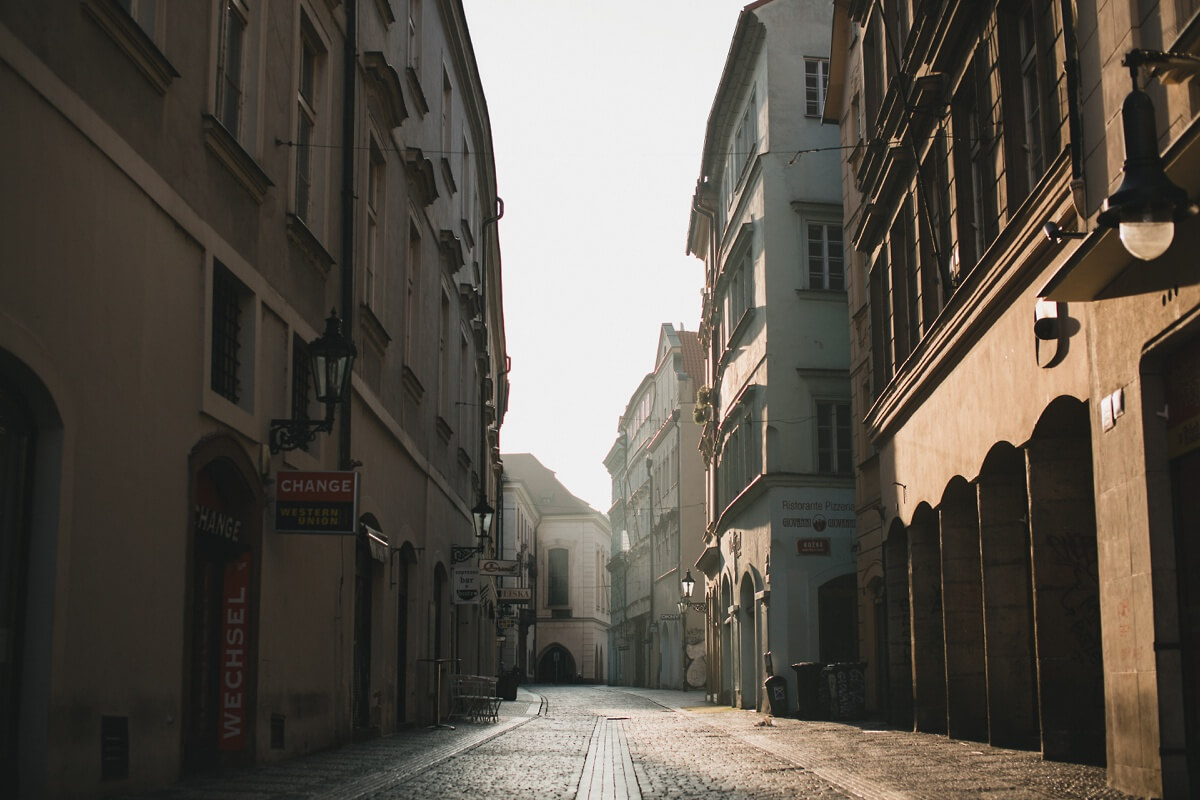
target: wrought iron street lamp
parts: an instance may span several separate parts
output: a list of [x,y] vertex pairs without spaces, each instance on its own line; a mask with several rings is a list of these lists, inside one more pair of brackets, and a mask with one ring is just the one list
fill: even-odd
[[476,535],[479,540],[477,551],[482,552],[484,548],[484,542],[489,538],[491,525],[494,514],[494,510],[488,503],[485,495],[481,491],[477,505],[471,510],[475,525]]
[[330,433],[332,429],[336,406],[346,401],[351,380],[353,364],[357,354],[356,346],[342,334],[342,323],[335,311],[331,310],[324,333],[308,346],[310,371],[317,400],[326,406],[325,418],[320,420],[298,419],[274,419],[270,421],[269,438],[270,450],[273,454],[305,447],[315,439],[317,433]]

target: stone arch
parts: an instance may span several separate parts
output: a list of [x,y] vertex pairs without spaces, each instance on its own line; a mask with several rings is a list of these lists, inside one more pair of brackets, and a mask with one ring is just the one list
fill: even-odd
[[908,530],[900,519],[895,519],[889,529],[884,545],[886,628],[885,634],[886,652],[887,721],[895,727],[909,729],[913,728],[913,667],[908,555],[909,551]]
[[983,586],[983,620],[986,651],[988,714],[988,741],[995,746],[1022,748],[1036,747],[1038,739],[1036,664],[1033,630],[1033,602],[1025,463],[1022,451],[1005,441],[993,446],[983,464],[976,483],[980,532],[981,571]]
[[[186,604],[185,697],[191,699],[183,714],[184,762],[186,771],[202,771],[219,766],[245,766],[255,762],[255,727],[257,702],[258,622],[265,492],[257,469],[238,440],[222,432],[201,439],[188,456],[190,511]],[[220,673],[223,663],[245,664],[236,682],[245,688],[235,703],[218,689],[229,677]],[[217,621],[234,617],[244,619],[244,643],[236,655]]]
[[537,681],[545,683],[576,683],[578,672],[575,659],[569,648],[555,641],[544,648],[537,661]]
[[738,639],[738,673],[736,706],[743,708],[757,708],[757,685],[758,663],[756,630],[757,620],[754,578],[750,572],[744,572],[739,584],[735,634]]
[[946,733],[946,693],[945,646],[941,581],[941,555],[938,514],[928,504],[922,503],[914,512],[908,532],[908,561],[911,632],[914,725],[916,730],[933,733]]
[[953,738],[984,741],[987,735],[987,701],[980,547],[979,521],[975,487],[960,477],[955,477],[945,488],[939,508],[941,546],[943,627],[945,644],[947,733]]
[[1100,630],[1100,598],[1090,419],[1087,404],[1067,396],[1053,400],[1039,419],[1033,436],[1025,446],[1031,544],[1042,752],[1046,758],[1103,764],[1106,756],[1104,674]]
[[43,792],[48,740],[53,623],[53,605],[62,486],[64,426],[59,407],[45,383],[23,362],[0,348],[0,563],[8,568],[0,578],[8,590],[0,598],[0,627],[6,628],[11,661],[0,680],[0,785],[17,787],[19,796],[40,796]]
[[733,705],[735,701],[734,680],[735,671],[734,666],[735,653],[733,645],[733,622],[730,610],[734,604],[731,575],[724,573],[721,578],[718,600],[719,604],[718,613],[720,620],[721,650],[721,702]]

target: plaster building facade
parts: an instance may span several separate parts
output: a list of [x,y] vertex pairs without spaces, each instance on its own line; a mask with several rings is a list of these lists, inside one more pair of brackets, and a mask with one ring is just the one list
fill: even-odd
[[697,565],[707,576],[709,618],[720,655],[715,665],[718,700],[740,707],[761,707],[766,653],[772,652],[774,672],[788,679],[791,698],[797,689],[789,663],[854,660],[854,480],[850,428],[849,358],[837,131],[820,123],[828,66],[830,23],[827,3],[795,0],[750,3],[740,14],[709,118],[687,240],[687,251],[705,262],[705,284],[700,336],[706,355],[705,385],[701,388],[702,452],[706,467],[706,544]]
[[1200,188],[1196,52],[1200,53],[1200,6],[1193,2],[927,2],[835,2],[827,121],[841,125],[847,238],[852,246],[851,308],[858,471],[858,578],[860,645],[870,665],[869,702],[902,727],[1040,751],[1046,758],[1105,764],[1111,786],[1137,796],[1194,798],[1200,786],[1199,720],[1200,562],[1194,537],[1197,499],[1195,426],[1200,278],[1193,260],[1200,234],[1191,200]]
[[618,437],[604,460],[612,480],[613,502],[608,515],[614,534],[608,565],[613,585],[613,620],[610,683],[657,688],[694,689],[707,687],[709,657],[704,612],[681,607],[681,583],[700,553],[704,527],[703,467],[698,450],[700,427],[694,419],[695,396],[703,378],[703,354],[697,333],[665,323],[660,326],[653,372],[647,374],[632,395],[619,424]]
[[610,596],[610,583],[605,566],[610,545],[610,532],[607,517],[570,493],[553,473],[530,454],[507,454],[503,455],[504,508],[513,507],[515,520],[529,512],[527,533],[534,549],[534,565],[532,569],[533,610],[535,615],[526,676],[540,683],[604,683],[607,660]]
[[[184,774],[275,760],[434,720],[439,704],[434,658],[476,672],[494,665],[494,596],[487,585],[461,606],[449,583],[453,545],[476,545],[470,510],[482,495],[498,502],[497,437],[507,398],[496,187],[488,116],[461,5],[455,0],[164,3],[134,0],[52,0],[42,3],[0,2],[0,92],[13,119],[0,141],[0,587],[0,795],[25,798],[118,795],[167,785]],[[331,309],[357,353],[349,386],[327,430],[306,443],[302,426],[282,427],[276,420],[322,421],[308,364]],[[285,520],[296,485],[342,487],[341,480],[358,481],[335,506],[310,505]],[[301,485],[291,472],[323,473]],[[343,534],[282,533],[298,527]]]

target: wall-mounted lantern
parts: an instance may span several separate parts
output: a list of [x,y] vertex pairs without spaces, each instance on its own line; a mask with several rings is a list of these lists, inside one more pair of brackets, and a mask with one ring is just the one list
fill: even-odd
[[342,320],[331,310],[324,333],[309,345],[309,366],[317,400],[326,406],[325,418],[320,420],[296,419],[274,419],[270,421],[269,438],[270,450],[273,454],[306,446],[314,440],[318,432],[331,433],[336,406],[347,401],[353,366],[357,353],[355,345],[342,334]]

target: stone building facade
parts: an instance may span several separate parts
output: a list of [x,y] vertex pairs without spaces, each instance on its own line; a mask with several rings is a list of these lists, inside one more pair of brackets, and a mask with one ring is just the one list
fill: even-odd
[[738,707],[764,707],[765,654],[771,652],[774,672],[789,681],[789,697],[797,694],[790,663],[852,661],[856,656],[854,629],[854,476],[851,445],[849,358],[837,131],[820,123],[827,78],[830,22],[827,2],[772,0],[748,4],[740,14],[710,114],[687,238],[687,251],[705,262],[705,283],[700,333],[707,369],[700,395],[707,515],[704,548],[696,565],[706,576],[709,631],[714,640],[715,697]]
[[[606,676],[611,589],[606,564],[610,543],[609,523],[604,515],[570,493],[547,467],[530,454],[518,453],[503,456],[503,492],[506,520],[515,523],[516,558],[522,573],[512,584],[530,587],[531,601],[523,606],[532,622],[524,631],[522,653],[516,657],[525,679],[549,683],[603,683]],[[522,558],[520,544],[529,544]]]
[[[852,249],[851,329],[857,470],[859,642],[869,666],[868,702],[897,725],[1040,752],[1047,758],[1106,764],[1112,786],[1138,796],[1192,798],[1200,786],[1197,738],[1200,611],[1196,582],[1194,401],[1200,283],[1192,258],[1200,233],[1188,200],[1200,190],[1195,53],[1200,51],[1200,6],[1193,2],[930,2],[838,0],[835,4],[829,98],[823,115],[842,132],[845,236]],[[1182,190],[1177,208],[1164,184],[1155,183],[1146,207],[1175,216],[1174,241],[1165,252],[1134,257],[1139,239],[1113,227],[1159,164]]]
[[695,394],[703,379],[703,354],[697,333],[663,323],[656,344],[654,372],[647,374],[634,392],[620,420],[619,434],[604,463],[613,481],[613,503],[608,512],[614,534],[608,566],[613,578],[610,684],[697,690],[709,683],[708,641],[704,614],[680,607],[681,583],[700,553],[704,528],[703,467],[698,450],[700,426],[694,418]]
[[[0,93],[14,121],[0,136],[0,516],[0,793],[7,797],[110,796],[163,786],[186,773],[271,761],[433,720],[439,707],[437,669],[489,670],[494,662],[494,594],[457,605],[449,584],[451,547],[476,545],[470,510],[482,495],[498,502],[497,433],[507,400],[496,186],[488,118],[461,5],[457,0],[164,3],[147,0],[53,0],[42,3],[0,2]],[[321,419],[305,356],[332,309],[357,351],[348,399],[306,449],[272,452],[273,420]],[[277,515],[290,488],[289,471],[356,474],[358,504],[341,509],[340,536],[281,533]]]

